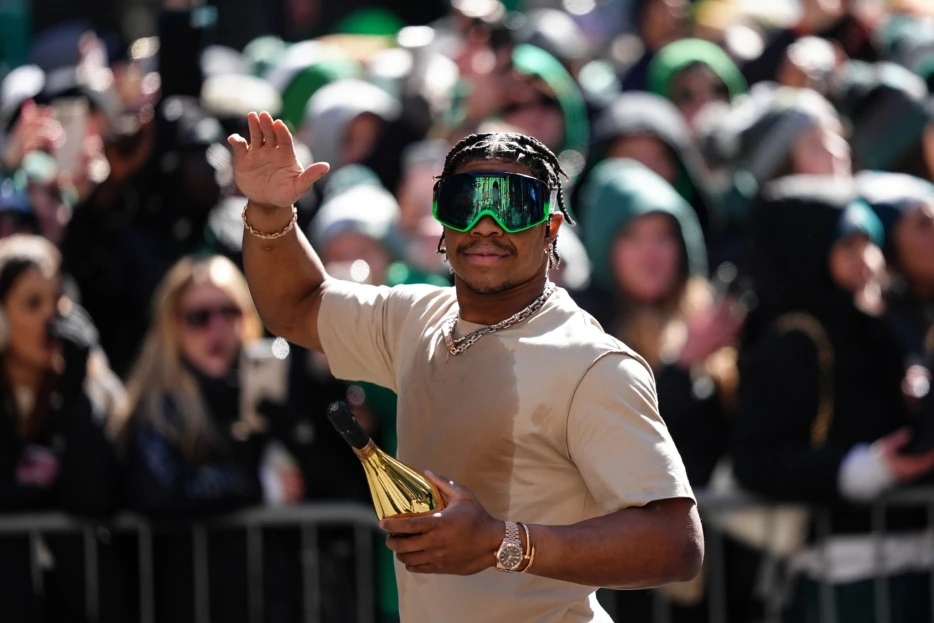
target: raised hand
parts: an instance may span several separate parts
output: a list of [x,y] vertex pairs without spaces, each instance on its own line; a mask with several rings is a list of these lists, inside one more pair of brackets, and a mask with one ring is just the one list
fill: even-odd
[[714,353],[733,342],[741,329],[745,319],[734,302],[728,299],[723,301],[717,306],[694,314],[687,322],[687,335],[678,362],[686,368],[703,362]]
[[266,112],[259,114],[252,112],[247,117],[250,133],[249,143],[237,134],[227,139],[233,150],[233,157],[235,181],[241,192],[253,203],[271,207],[290,207],[311,189],[312,185],[329,171],[330,166],[326,163],[313,163],[305,169],[296,156],[291,133],[281,120],[275,120]]
[[890,471],[895,480],[900,483],[908,483],[934,470],[934,450],[918,455],[909,455],[901,454],[902,450],[908,445],[912,438],[910,429],[904,428],[890,434],[877,442],[881,448],[883,456]]

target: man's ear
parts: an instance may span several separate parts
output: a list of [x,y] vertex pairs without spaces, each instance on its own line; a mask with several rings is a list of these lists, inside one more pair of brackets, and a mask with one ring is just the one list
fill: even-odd
[[557,238],[559,230],[564,220],[564,216],[559,213],[551,215],[546,223],[545,234],[545,240],[546,246],[552,243]]

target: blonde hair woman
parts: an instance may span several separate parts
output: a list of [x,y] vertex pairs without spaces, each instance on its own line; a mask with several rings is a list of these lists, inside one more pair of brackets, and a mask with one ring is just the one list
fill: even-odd
[[[243,276],[231,261],[221,256],[182,259],[165,275],[154,296],[151,325],[128,381],[130,415],[124,432],[128,505],[146,515],[184,519],[248,507],[263,502],[261,466],[269,437],[258,421],[241,414],[241,351],[246,345],[262,336],[262,328]],[[246,555],[244,534],[235,531],[209,534],[209,564],[211,620],[237,623],[247,617]],[[157,620],[183,623],[193,619],[193,556],[189,533],[157,535],[155,566]],[[302,496],[301,487],[286,496],[293,502]],[[265,562],[275,557],[266,546]]]
[[[161,432],[177,449],[184,459],[194,462],[204,461],[219,444],[218,423],[211,418],[236,415],[239,409],[235,408],[233,413],[212,413],[198,380],[224,379],[236,369],[242,345],[262,337],[262,328],[243,276],[232,262],[221,256],[212,256],[203,259],[187,258],[180,260],[164,277],[154,297],[153,318],[138,360],[127,383],[132,416]],[[174,416],[166,417],[166,405],[171,405]]]
[[152,514],[188,515],[240,507],[260,502],[261,492],[258,469],[264,439],[255,423],[245,424],[240,415],[239,355],[244,344],[262,337],[262,328],[243,276],[230,261],[220,256],[181,259],[164,277],[154,296],[152,323],[127,384],[130,419],[128,429],[131,486],[128,492],[133,507]]

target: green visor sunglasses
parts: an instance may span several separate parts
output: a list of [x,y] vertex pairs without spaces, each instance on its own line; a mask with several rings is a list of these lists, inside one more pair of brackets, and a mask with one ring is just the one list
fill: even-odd
[[473,228],[483,216],[488,215],[507,233],[517,233],[544,223],[549,217],[555,192],[545,183],[533,177],[514,173],[480,172],[457,174],[438,180],[434,187],[433,215],[442,225],[459,232],[466,232]]

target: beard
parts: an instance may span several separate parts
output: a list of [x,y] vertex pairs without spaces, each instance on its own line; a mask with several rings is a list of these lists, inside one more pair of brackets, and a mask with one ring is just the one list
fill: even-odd
[[518,285],[515,281],[507,280],[500,283],[479,283],[468,280],[462,277],[455,272],[455,276],[467,289],[476,294],[487,295],[498,294],[510,290]]

